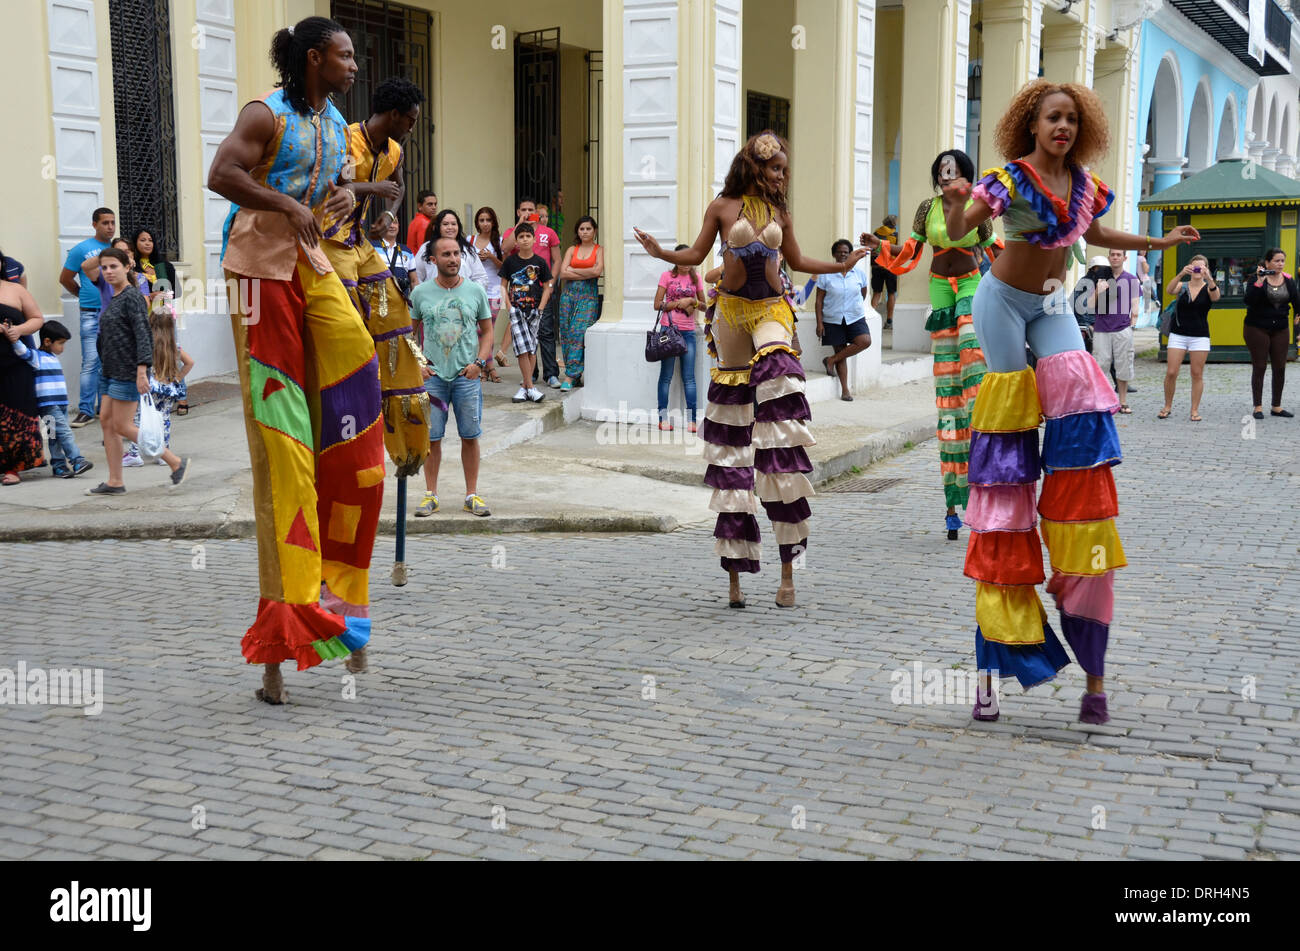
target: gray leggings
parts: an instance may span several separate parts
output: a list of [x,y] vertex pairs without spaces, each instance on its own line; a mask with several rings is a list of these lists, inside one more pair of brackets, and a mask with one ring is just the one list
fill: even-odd
[[982,278],[972,303],[973,324],[989,371],[1003,373],[1019,371],[1027,366],[1025,343],[1039,359],[1058,353],[1084,349],[1082,336],[1062,287],[1044,295],[1019,290],[999,280],[990,272]]

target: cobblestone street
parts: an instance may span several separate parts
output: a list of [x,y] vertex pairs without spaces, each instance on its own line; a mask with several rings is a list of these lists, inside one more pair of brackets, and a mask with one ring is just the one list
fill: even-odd
[[863,474],[902,481],[875,494],[822,492],[814,502],[813,536],[794,611],[776,608],[776,544],[764,519],[764,573],[744,578],[749,609],[732,612],[706,525],[659,535],[412,536],[408,587],[388,584],[392,538],[379,540],[372,579],[374,627],[369,672],[351,679],[336,661],[300,674],[285,666],[291,704],[272,708],[253,700],[261,669],[242,664],[238,644],[257,604],[254,540],[98,542],[0,545],[5,629],[0,667],[103,668],[104,707],[97,717],[69,707],[0,707],[0,858],[710,858],[1300,858],[1300,650],[1295,607],[1300,519],[1300,420],[1265,419],[1247,428],[1249,366],[1210,365],[1200,424],[1188,422],[1189,379],[1184,368],[1172,418],[1156,420],[1163,366],[1140,360],[1133,416],[1117,416],[1126,461],[1116,471],[1128,568],[1120,572],[1107,668],[1111,723],[1087,728],[1076,722],[1084,679],[1077,664],[1030,693],[1004,681],[1000,722],[974,724],[966,696],[948,704],[895,704],[891,673],[973,668],[973,584],[961,575],[965,544],[946,541],[935,442],[929,441]]

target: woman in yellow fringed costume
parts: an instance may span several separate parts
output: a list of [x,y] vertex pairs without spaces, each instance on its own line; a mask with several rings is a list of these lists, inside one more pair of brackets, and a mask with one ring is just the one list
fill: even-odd
[[806,474],[813,470],[805,447],[815,444],[806,424],[811,415],[805,394],[805,375],[793,345],[794,313],[782,290],[779,255],[783,254],[791,269],[809,274],[846,273],[867,253],[859,248],[842,264],[809,259],[799,249],[786,199],[789,146],[771,130],[749,138],[732,162],[721,195],[707,206],[702,229],[691,248],[666,252],[653,237],[634,227],[634,234],[650,255],[674,265],[695,266],[702,262],[718,237],[722,238],[723,271],[708,340],[719,365],[713,371],[701,435],[707,467],[705,483],[714,489],[710,508],[718,513],[714,546],[730,579],[729,601],[733,609],[746,606],[739,584],[739,572],[759,572],[760,541],[755,490],[773,524],[782,563],[782,578],[775,601],[781,607],[794,606],[793,560],[807,548],[810,484]]
[[[1000,708],[990,680],[992,672],[1015,676],[1026,689],[1054,677],[1070,661],[1049,623],[1034,587],[1045,579],[1037,526],[1039,516],[1053,571],[1047,589],[1056,599],[1063,634],[1088,678],[1078,719],[1097,725],[1109,719],[1103,681],[1105,653],[1113,610],[1113,575],[1127,563],[1114,523],[1119,507],[1111,468],[1121,460],[1113,413],[1119,408],[1115,393],[1084,345],[1063,291],[1069,248],[1081,237],[1099,247],[1149,251],[1199,239],[1196,229],[1182,225],[1158,240],[1105,228],[1098,220],[1113,200],[1110,190],[1085,167],[1107,151],[1107,120],[1097,94],[1084,86],[1037,80],[1022,87],[996,128],[996,145],[1010,164],[988,171],[974,187],[963,177],[944,187],[953,200],[946,217],[949,234],[966,234],[992,217],[1003,216],[1007,246],[979,287],[973,304],[974,327],[988,367],[972,416],[967,523],[971,530],[964,572],[976,581],[976,656],[982,691],[972,715],[977,720],[997,720]],[[1035,512],[1035,490],[1040,468],[1046,472]],[[1036,370],[1026,366],[1026,342],[1036,355]],[[1047,419],[1041,457],[1038,440],[1040,418]]]
[[[980,248],[992,259],[1001,245],[988,221],[958,238],[950,238],[944,219],[951,199],[937,196],[923,201],[916,211],[911,237],[898,248],[864,232],[860,241],[869,247],[881,247],[875,264],[898,276],[910,272],[919,264],[926,244],[933,246],[929,291],[932,308],[925,325],[932,338],[933,371],[938,419],[936,433],[939,449],[941,474],[947,508],[945,523],[949,540],[957,540],[961,521],[955,510],[967,504],[971,411],[986,367],[973,326],[972,302],[981,278],[977,255]],[[936,190],[959,177],[972,178],[975,170],[971,158],[960,150],[948,150],[936,157],[931,168],[932,185]]]
[[429,399],[420,370],[426,362],[415,340],[409,309],[387,263],[366,235],[373,197],[387,203],[379,218],[394,217],[404,193],[401,143],[418,119],[424,96],[417,86],[404,79],[387,79],[375,89],[370,119],[347,126],[348,158],[344,173],[352,176],[351,187],[359,200],[348,216],[325,227],[323,248],[373,339],[379,363],[385,447],[400,479],[418,472],[428,454]]

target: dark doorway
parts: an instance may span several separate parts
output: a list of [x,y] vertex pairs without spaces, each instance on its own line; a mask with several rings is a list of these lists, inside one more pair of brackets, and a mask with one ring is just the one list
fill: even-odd
[[528,196],[545,203],[552,200],[560,186],[560,29],[551,29],[518,34],[515,40],[515,90],[516,164],[515,201]]
[[748,91],[747,97],[746,135],[747,139],[766,130],[771,130],[788,141],[790,122],[790,100],[752,91]]
[[370,116],[372,93],[383,80],[393,77],[405,78],[414,83],[424,92],[426,99],[419,120],[403,144],[403,170],[406,186],[403,208],[402,232],[415,215],[418,190],[433,187],[434,176],[433,157],[434,124],[431,113],[431,101],[434,95],[432,75],[432,17],[430,12],[380,0],[333,0],[330,15],[348,31],[352,40],[359,70],[355,84],[337,105],[349,123],[363,121]]
[[589,51],[584,55],[587,66],[588,98],[587,103],[587,140],[584,147],[586,166],[587,213],[599,220],[601,185],[601,119],[603,103],[603,51]]

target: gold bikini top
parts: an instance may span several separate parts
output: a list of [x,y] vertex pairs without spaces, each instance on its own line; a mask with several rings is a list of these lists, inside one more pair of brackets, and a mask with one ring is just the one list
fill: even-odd
[[742,197],[741,214],[726,236],[726,248],[741,257],[753,254],[773,256],[778,252],[783,242],[783,230],[776,217],[776,210],[770,203],[760,197],[747,195]]

